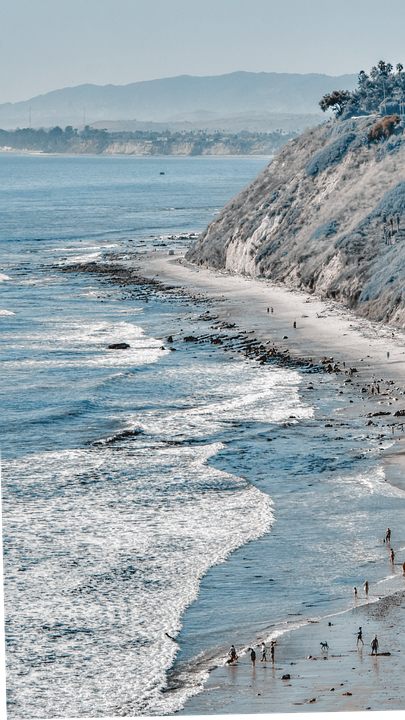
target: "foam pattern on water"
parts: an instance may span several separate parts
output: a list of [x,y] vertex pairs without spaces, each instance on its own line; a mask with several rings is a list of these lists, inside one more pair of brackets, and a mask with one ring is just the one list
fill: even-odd
[[[298,390],[301,380],[299,373],[291,370],[272,370],[243,363],[223,365],[219,377],[217,367],[213,365],[209,366],[197,360],[193,365],[192,387],[189,394],[184,395],[178,402],[178,408],[165,408],[165,419],[155,410],[145,413],[133,415],[128,414],[128,427],[142,430],[143,434],[149,436],[158,436],[164,440],[193,438],[201,440],[205,438],[223,434],[224,428],[236,423],[262,423],[264,428],[269,423],[281,423],[292,417],[296,419],[311,418],[314,410],[299,398]],[[165,369],[165,379],[160,378],[159,388],[163,393],[165,386],[187,381],[179,372],[177,367]]]
[[[167,699],[159,692],[165,683],[165,672],[173,660],[177,645],[163,634],[175,636],[181,627],[181,616],[186,606],[197,597],[200,579],[209,567],[224,560],[232,550],[269,529],[273,518],[270,498],[244,481],[205,465],[205,461],[221,448],[215,445],[209,447],[144,449],[129,456],[109,449],[40,454],[4,464],[4,534],[9,666],[10,713],[22,717],[85,716],[167,712]],[[171,704],[179,705],[180,698],[171,697]]]
[[[137,366],[147,363],[156,362],[163,352],[168,352],[161,349],[161,342],[153,338],[147,338],[141,328],[129,322],[88,322],[74,318],[59,320],[47,319],[48,336],[44,338],[42,323],[34,324],[28,332],[24,328],[24,339],[10,332],[9,342],[18,343],[29,348],[29,355],[5,362],[3,367],[7,370],[31,368],[35,370],[58,368],[109,367],[115,368],[132,364]],[[130,347],[124,350],[109,350],[108,345],[125,341]]]

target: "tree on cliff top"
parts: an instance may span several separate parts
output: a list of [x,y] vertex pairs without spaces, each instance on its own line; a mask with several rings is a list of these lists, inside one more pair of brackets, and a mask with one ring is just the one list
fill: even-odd
[[330,94],[325,94],[319,104],[322,110],[325,111],[330,108],[335,112],[338,117],[341,114],[345,105],[351,98],[351,93],[347,91],[340,90],[338,91],[334,91]]
[[401,63],[396,64],[396,72],[393,72],[393,65],[382,60],[370,69],[369,76],[362,69],[358,76],[358,88],[352,92],[338,90],[324,96],[319,104],[323,112],[330,108],[335,111],[337,117],[349,117],[356,114],[367,114],[375,112],[398,112],[403,114],[405,110],[405,74]]

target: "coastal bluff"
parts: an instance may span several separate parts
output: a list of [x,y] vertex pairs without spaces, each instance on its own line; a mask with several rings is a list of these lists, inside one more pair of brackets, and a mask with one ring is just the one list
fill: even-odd
[[361,316],[403,327],[405,323],[405,146],[404,123],[398,115],[385,116],[375,114],[345,119],[337,118],[308,130],[282,147],[278,154],[260,174],[224,207],[187,252],[186,259],[194,264],[267,279],[338,301]]

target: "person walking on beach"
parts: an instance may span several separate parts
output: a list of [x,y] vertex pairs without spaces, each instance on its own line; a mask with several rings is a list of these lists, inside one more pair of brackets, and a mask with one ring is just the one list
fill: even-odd
[[262,642],[261,647],[261,662],[265,661],[267,660],[266,655],[266,646],[264,642]]
[[403,575],[405,575],[405,561],[402,566],[403,571]]
[[251,658],[253,669],[255,666],[256,654],[254,650],[255,649],[249,648],[247,649],[250,650],[250,660]]
[[364,647],[364,642],[362,636],[362,627],[359,627],[357,635],[356,645],[358,648],[360,642],[362,643],[362,647]]
[[358,588],[354,587],[354,594],[356,600],[357,598],[357,589]]
[[229,652],[229,659],[227,660],[227,664],[233,663],[233,662],[237,661],[238,658],[235,647],[236,646],[232,645]]
[[369,587],[369,582],[366,580],[363,584],[365,588],[366,597],[368,597]]
[[395,564],[394,563],[395,554],[394,551],[391,547],[390,556],[390,560],[391,564]]
[[390,528],[388,527],[386,531],[385,539],[388,544],[390,542],[391,532]]
[[371,655],[374,655],[374,653],[377,657],[378,649],[378,641],[377,636],[376,634],[371,643],[370,643],[372,651]]
[[271,661],[274,665],[274,657],[276,641],[271,641],[270,653],[271,655]]

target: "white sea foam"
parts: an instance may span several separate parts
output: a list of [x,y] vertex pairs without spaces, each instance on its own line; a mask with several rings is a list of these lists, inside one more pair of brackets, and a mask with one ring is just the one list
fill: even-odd
[[[313,416],[313,407],[302,402],[298,393],[300,378],[298,372],[287,370],[270,371],[270,369],[244,364],[233,365],[229,363],[221,367],[220,378],[215,367],[200,369],[197,363],[193,371],[198,392],[193,394],[192,407],[187,407],[187,403],[181,408],[169,411],[164,426],[154,413],[132,416],[128,416],[129,427],[140,428],[147,434],[157,434],[165,440],[184,434],[202,438],[219,430],[230,423],[241,422],[245,423],[254,422],[280,423],[286,421],[292,413],[295,418],[308,418]],[[175,375],[179,371],[175,368],[167,370],[167,382],[175,381]],[[216,390],[215,397],[210,397],[210,390],[215,384]]]
[[15,315],[15,313],[11,311],[4,309],[0,309],[0,315]]
[[67,263],[69,264],[74,263],[86,263],[94,261],[101,256],[101,250],[98,252],[92,252],[94,253],[89,252],[82,254],[69,256],[69,258],[65,260],[60,259],[56,261],[56,264],[63,265]]
[[[124,321],[118,322],[81,322],[74,319],[61,322],[50,319],[53,329],[52,336],[45,339],[35,326],[26,335],[24,341],[30,347],[31,355],[23,359],[6,361],[4,366],[10,369],[17,367],[42,367],[53,368],[62,367],[66,368],[83,367],[118,367],[131,364],[135,366],[156,362],[163,354],[170,351],[161,349],[161,341],[146,337],[142,329],[132,323]],[[131,346],[124,350],[108,349],[108,345],[125,342]]]
[[[14,630],[9,673],[11,695],[17,697],[20,717],[156,713],[178,710],[184,700],[182,692],[170,698],[159,693],[165,682],[165,672],[176,655],[176,645],[163,634],[177,635],[183,611],[197,596],[200,579],[211,565],[223,562],[232,550],[270,529],[273,519],[271,498],[250,485],[206,464],[206,460],[220,449],[220,444],[209,447],[166,448],[154,452],[144,448],[133,457],[117,455],[111,449],[40,454],[5,464],[4,532],[7,549],[6,570],[6,616]],[[41,685],[41,702],[39,707],[35,698],[38,681]],[[47,672],[43,673],[43,660],[48,657]],[[26,672],[19,672],[23,661]],[[82,483],[88,484],[83,494]]]
[[404,491],[386,482],[384,467],[381,465],[376,465],[373,469],[366,472],[334,478],[331,482],[340,484],[350,486],[356,494],[377,494],[380,496],[393,498],[396,497],[404,499],[405,495]]
[[[104,280],[46,270],[53,263],[98,261],[102,251],[118,247],[127,255],[127,238],[156,237],[156,227],[167,228],[168,241],[178,248],[189,244],[179,237],[191,227],[201,231],[209,220],[212,207],[220,207],[263,167],[263,159],[226,160],[226,169],[221,161],[173,159],[170,177],[183,199],[150,184],[149,162],[103,163],[91,158],[54,158],[32,159],[5,157],[0,170],[0,184],[7,189],[8,205],[5,232],[14,241],[4,270],[16,279],[2,286],[12,294],[6,306],[18,308],[18,323],[6,341],[8,375],[4,374],[7,408],[3,420],[9,456],[38,449],[34,455],[8,462],[3,505],[7,547],[6,592],[10,670],[8,681],[10,717],[90,716],[164,712],[179,708],[179,697],[174,700],[159,691],[177,647],[163,632],[175,636],[184,607],[198,592],[200,576],[215,562],[221,562],[230,551],[269,529],[272,519],[270,498],[241,479],[211,467],[210,453],[222,452],[222,445],[212,444],[210,449],[163,445],[167,423],[166,406],[181,407],[186,393],[171,393],[160,379],[178,356],[179,385],[186,385],[192,366],[178,352],[165,356],[161,341],[138,335],[129,316],[129,303],[98,303],[79,294],[89,285],[99,285]],[[154,405],[159,419],[156,436],[108,445],[84,446],[98,437],[119,434],[129,421],[136,426],[135,407],[147,426],[157,420],[145,409]],[[164,315],[150,302],[145,312],[162,324]],[[111,342],[128,342],[132,348],[120,352],[105,349]],[[177,412],[176,424],[185,431],[190,425]],[[233,419],[229,406],[224,412],[223,427]],[[219,379],[212,372],[208,383],[216,388]],[[140,191],[134,207],[134,178]],[[176,383],[176,373],[169,371],[168,384]],[[202,420],[207,431],[211,425],[209,413]],[[32,204],[32,187],[42,202]],[[234,412],[241,417],[242,399]],[[106,366],[106,372],[91,371]],[[61,182],[54,185],[55,172]],[[125,324],[119,322],[125,311]]]

